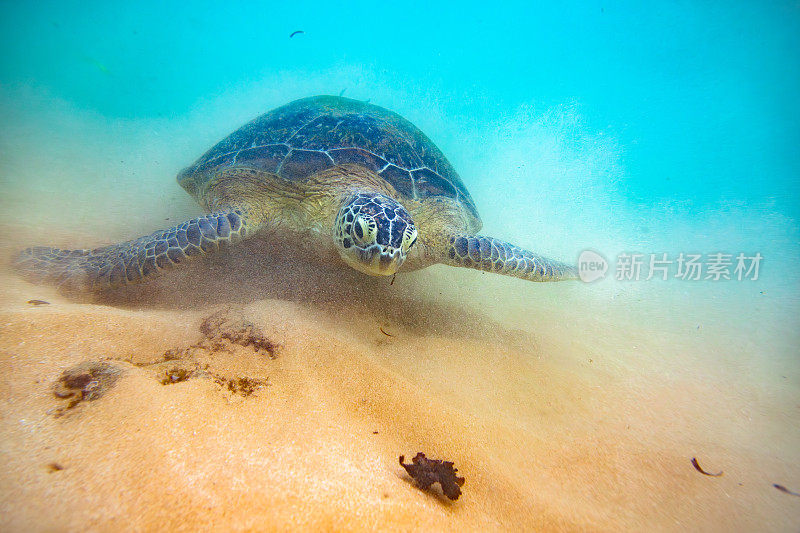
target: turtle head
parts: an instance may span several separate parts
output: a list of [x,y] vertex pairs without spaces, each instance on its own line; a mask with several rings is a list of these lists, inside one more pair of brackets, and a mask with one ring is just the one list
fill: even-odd
[[409,213],[399,202],[380,194],[357,194],[347,198],[338,212],[333,231],[334,239],[341,257],[352,267],[364,273],[375,276],[385,276],[394,274],[404,262],[410,249],[417,240],[417,231]]

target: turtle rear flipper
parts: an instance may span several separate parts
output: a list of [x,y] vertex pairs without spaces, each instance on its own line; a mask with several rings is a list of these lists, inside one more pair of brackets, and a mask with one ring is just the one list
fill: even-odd
[[449,265],[472,268],[484,271],[497,273],[537,282],[547,282],[578,279],[577,269],[571,265],[542,256],[495,238],[477,235],[455,235],[450,237],[442,262]]
[[190,220],[170,229],[160,231],[134,240],[90,250],[64,250],[48,247],[29,248],[21,252],[14,261],[14,267],[20,274],[34,282],[47,282],[73,290],[86,291],[107,289],[140,282],[150,278],[162,271],[195,257],[215,252],[222,246],[238,242],[252,232],[248,227],[246,218],[240,210],[217,212]]

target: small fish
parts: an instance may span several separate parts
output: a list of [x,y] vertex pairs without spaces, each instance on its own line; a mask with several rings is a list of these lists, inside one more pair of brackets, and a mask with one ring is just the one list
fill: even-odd
[[346,88],[341,90],[338,96],[341,97],[342,97],[346,90]]
[[84,60],[98,69],[102,73],[107,75],[111,75],[110,69],[104,64],[98,60],[92,57],[86,56],[85,55]]
[[36,306],[44,305],[48,305],[51,303],[43,300],[33,299],[26,302],[28,303],[28,304]]
[[721,471],[718,473],[710,473],[702,469],[699,465],[696,459],[697,458],[692,458],[691,462],[696,470],[701,473],[708,476],[716,477],[720,476],[724,473]]
[[297,30],[290,34],[289,38],[291,38],[295,36],[296,35],[300,34],[304,34],[304,31],[302,30]]

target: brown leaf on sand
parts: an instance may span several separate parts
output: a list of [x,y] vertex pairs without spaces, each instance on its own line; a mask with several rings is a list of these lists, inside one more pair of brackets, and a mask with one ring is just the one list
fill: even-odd
[[445,495],[452,500],[457,500],[461,494],[461,486],[465,483],[465,478],[455,475],[458,469],[454,467],[454,463],[449,461],[435,460],[426,458],[424,453],[419,452],[412,459],[412,464],[404,464],[404,456],[399,456],[399,463],[416,482],[419,487],[424,490],[428,490],[433,483],[439,482]]

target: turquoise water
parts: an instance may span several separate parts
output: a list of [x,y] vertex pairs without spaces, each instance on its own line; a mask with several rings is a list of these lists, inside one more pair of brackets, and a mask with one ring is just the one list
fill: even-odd
[[[630,201],[689,199],[698,207],[716,207],[721,200],[769,205],[797,217],[798,157],[800,110],[796,97],[800,83],[800,26],[796,3],[679,3],[657,6],[635,3],[569,2],[551,6],[509,2],[491,10],[483,3],[352,3],[336,8],[327,3],[193,3],[191,8],[148,1],[129,11],[104,2],[48,3],[24,6],[4,4],[0,79],[5,87],[30,86],[112,119],[171,117],[235,91],[257,91],[265,101],[241,105],[254,115],[274,103],[310,93],[323,92],[372,99],[428,125],[435,119],[423,111],[434,107],[444,127],[432,131],[450,154],[459,152],[455,124],[483,126],[529,105],[542,112],[565,105],[575,110],[587,131],[612,137],[625,158],[620,187]],[[295,29],[306,32],[289,39]]]
[[[557,258],[574,262],[583,250],[594,249],[612,263],[606,280],[568,290],[497,281],[486,290],[484,278],[430,274],[452,290],[444,295],[517,327],[531,327],[530,315],[561,332],[536,305],[565,306],[565,315],[583,308],[578,338],[590,331],[600,345],[621,343],[632,329],[664,330],[661,346],[701,347],[733,367],[747,369],[757,391],[772,390],[772,378],[783,375],[781,398],[795,399],[800,385],[800,273],[800,127],[800,6],[796,2],[550,3],[328,3],[168,3],[50,2],[31,4],[2,2],[0,12],[0,180],[6,229],[16,235],[6,247],[19,249],[21,241],[79,247],[128,239],[199,214],[199,209],[177,185],[173,176],[218,140],[261,113],[295,99],[316,94],[331,94],[366,100],[398,112],[422,129],[445,153],[471,191],[484,222],[484,232]],[[763,256],[758,281],[614,280],[619,253],[710,255],[719,252]],[[776,455],[796,460],[800,442],[794,410],[772,417],[777,427],[769,444],[745,429],[734,442],[774,446]],[[702,326],[715,334],[697,345],[686,336]],[[765,378],[758,382],[752,369],[761,369]]]

